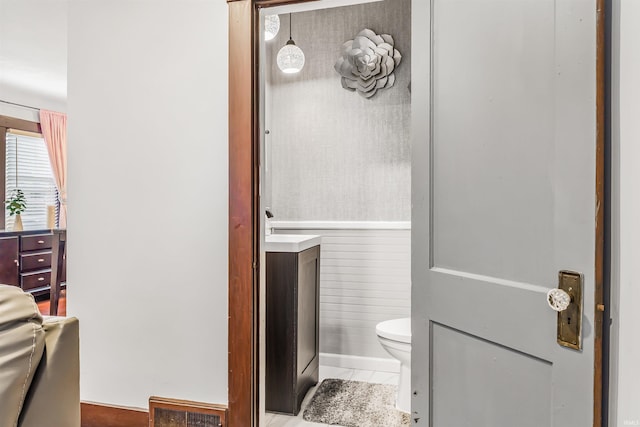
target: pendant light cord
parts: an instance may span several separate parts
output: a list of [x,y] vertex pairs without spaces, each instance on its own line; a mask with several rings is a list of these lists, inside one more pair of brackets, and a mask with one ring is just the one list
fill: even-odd
[[290,36],[289,40],[292,40],[292,15],[290,12]]

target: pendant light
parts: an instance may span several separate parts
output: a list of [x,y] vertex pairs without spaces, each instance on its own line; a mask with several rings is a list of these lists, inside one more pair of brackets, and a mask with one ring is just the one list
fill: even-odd
[[291,36],[291,12],[290,14],[290,37],[288,42],[280,50],[277,55],[277,64],[281,71],[288,74],[298,73],[304,67],[305,61],[305,57],[303,51],[296,45]]
[[278,15],[265,15],[264,26],[265,32],[264,36],[266,41],[272,40],[278,34],[280,27],[280,19]]

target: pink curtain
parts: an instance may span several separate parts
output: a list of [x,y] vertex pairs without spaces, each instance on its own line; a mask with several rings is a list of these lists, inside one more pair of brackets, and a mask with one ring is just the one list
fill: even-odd
[[67,118],[66,114],[44,110],[40,110],[40,120],[42,133],[47,147],[52,168],[59,194],[60,205],[59,224],[59,228],[66,228],[67,176]]

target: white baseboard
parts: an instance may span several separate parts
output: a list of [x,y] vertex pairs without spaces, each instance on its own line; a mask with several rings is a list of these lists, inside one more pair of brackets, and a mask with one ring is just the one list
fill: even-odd
[[397,360],[389,358],[380,358],[346,355],[327,353],[320,353],[320,365],[353,369],[387,372],[396,373],[400,373],[400,362]]

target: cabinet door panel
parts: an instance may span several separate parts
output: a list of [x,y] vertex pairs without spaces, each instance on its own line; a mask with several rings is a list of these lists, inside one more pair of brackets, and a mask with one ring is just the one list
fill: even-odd
[[298,279],[298,344],[297,365],[298,375],[302,374],[314,359],[318,353],[318,330],[317,325],[318,313],[317,300],[318,292],[319,278],[318,264],[319,256],[317,248],[312,248],[299,254]]
[[293,398],[295,378],[294,364],[295,344],[294,315],[297,257],[291,253],[266,253],[266,361],[265,380],[266,384],[265,399],[266,410],[271,411],[291,414],[295,411]]
[[4,238],[0,238],[0,283],[19,286],[18,279],[18,237],[8,237]]

